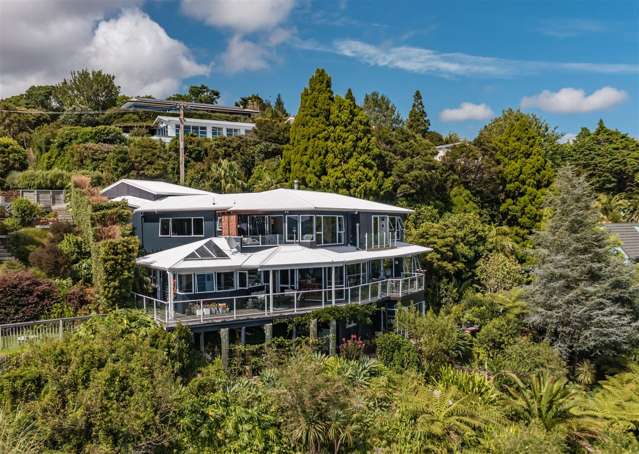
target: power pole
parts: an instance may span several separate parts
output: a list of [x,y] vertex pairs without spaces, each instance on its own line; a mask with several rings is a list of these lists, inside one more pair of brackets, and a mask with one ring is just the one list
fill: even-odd
[[179,103],[179,180],[181,185],[184,185],[185,171],[185,161],[184,138],[184,103]]

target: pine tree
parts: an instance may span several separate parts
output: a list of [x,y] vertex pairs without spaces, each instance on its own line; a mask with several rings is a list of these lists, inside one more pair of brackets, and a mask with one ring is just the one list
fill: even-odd
[[484,160],[495,162],[501,184],[499,212],[504,223],[516,229],[522,238],[538,227],[542,217],[542,206],[546,190],[552,184],[554,171],[548,157],[557,145],[558,135],[544,122],[535,116],[509,109],[482,129],[475,141],[475,145],[479,147]]
[[283,117],[287,117],[290,115],[289,114],[285,107],[284,102],[280,94],[278,94],[276,98],[275,105],[274,103],[273,109],[275,113]]
[[388,97],[376,91],[365,95],[363,105],[363,109],[369,118],[372,125],[377,128],[398,128],[402,126],[403,121],[395,106]]
[[418,89],[413,96],[413,103],[407,119],[406,127],[418,135],[425,136],[429,129],[430,125],[430,121],[427,116],[425,109],[421,93]]
[[319,178],[325,173],[326,142],[329,138],[330,118],[334,95],[332,89],[330,76],[322,69],[317,69],[302,93],[298,112],[291,128],[290,139],[290,144],[285,147],[282,160],[283,175],[288,175],[290,181],[299,180],[301,185],[310,188],[319,188]]
[[547,200],[551,214],[543,230],[534,235],[536,263],[534,282],[527,288],[526,297],[531,309],[529,321],[552,344],[557,348],[571,366],[584,359],[603,359],[617,356],[636,346],[639,340],[637,316],[639,289],[633,279],[633,269],[611,253],[611,245],[605,232],[599,224],[599,214],[594,205],[594,194],[584,178],[576,176],[572,168],[564,168],[559,172],[554,191]]
[[325,173],[321,176],[320,189],[327,191],[343,193],[364,198],[373,198],[378,197],[389,188],[390,180],[386,179],[381,169],[383,156],[372,135],[371,127],[366,115],[360,107],[356,105],[350,89],[345,98],[336,96],[331,109],[330,124],[330,136],[326,144]]

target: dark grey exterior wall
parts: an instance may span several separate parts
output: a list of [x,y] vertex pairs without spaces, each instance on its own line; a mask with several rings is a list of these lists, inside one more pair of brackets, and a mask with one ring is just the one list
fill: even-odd
[[[180,212],[144,213],[134,213],[133,224],[137,235],[141,241],[143,250],[146,254],[164,250],[215,236],[216,216],[214,211],[181,211]],[[185,217],[204,217],[204,236],[192,237],[160,237],[159,232],[159,227],[160,218],[182,218]]]
[[154,194],[143,190],[124,182],[120,182],[113,187],[103,192],[103,195],[108,198],[111,199],[122,196],[132,196],[148,200],[156,200],[163,197],[154,196]]

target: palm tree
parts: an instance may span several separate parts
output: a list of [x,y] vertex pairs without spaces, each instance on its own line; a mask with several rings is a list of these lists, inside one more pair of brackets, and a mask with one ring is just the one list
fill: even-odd
[[566,379],[551,376],[546,373],[536,374],[529,385],[525,384],[516,374],[508,373],[515,385],[505,387],[510,397],[510,404],[512,408],[530,422],[535,421],[539,422],[545,429],[549,431],[574,417],[573,411],[577,406],[577,401],[575,391],[569,387]]

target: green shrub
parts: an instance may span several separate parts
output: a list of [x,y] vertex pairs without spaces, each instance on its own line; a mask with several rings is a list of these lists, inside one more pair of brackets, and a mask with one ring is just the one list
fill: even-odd
[[60,169],[42,170],[36,170],[31,169],[21,172],[12,172],[7,178],[7,183],[8,187],[16,189],[44,189],[61,190],[66,188],[70,182],[71,173]]
[[420,365],[419,357],[416,349],[412,342],[400,335],[392,332],[383,334],[376,339],[375,342],[377,348],[376,353],[378,359],[386,366],[398,372],[401,372],[408,369],[418,369]]
[[27,159],[27,155],[25,149],[21,146],[13,139],[9,137],[0,137],[0,178],[5,178],[11,171],[22,170],[26,168],[28,164]]
[[535,424],[511,424],[506,427],[499,425],[485,435],[481,441],[481,448],[474,452],[480,453],[503,454],[525,453],[528,454],[561,454],[567,451],[565,449],[564,435],[559,431],[555,431],[549,432]]
[[94,271],[94,282],[98,302],[104,309],[111,309],[119,307],[126,307],[130,301],[135,273],[135,262],[138,253],[139,243],[137,237],[126,237],[122,238],[105,240],[95,244],[94,255],[95,266]]
[[449,365],[442,368],[438,371],[438,376],[435,382],[439,385],[446,388],[452,386],[466,394],[474,396],[484,403],[496,403],[500,397],[499,393],[492,381],[484,375],[478,372],[461,370]]
[[25,198],[16,198],[11,204],[11,216],[17,221],[20,226],[25,227],[33,226],[41,214],[42,212],[41,208],[36,204]]
[[484,326],[480,330],[475,339],[475,344],[483,356],[493,357],[506,347],[514,342],[518,339],[521,328],[521,323],[515,319],[504,317],[499,317],[490,321]]
[[44,245],[48,235],[48,233],[45,229],[31,228],[24,228],[12,232],[8,235],[7,248],[11,255],[27,266],[29,265],[29,255],[36,249]]
[[[519,337],[502,351],[493,357],[487,360],[486,364],[489,370],[494,373],[510,372],[527,381],[531,376],[540,371],[546,371],[549,375],[557,377],[565,376],[567,372],[565,364],[558,352],[546,342],[535,343],[527,338]],[[498,378],[501,381],[508,379],[501,374]]]

